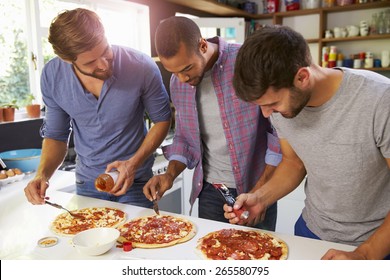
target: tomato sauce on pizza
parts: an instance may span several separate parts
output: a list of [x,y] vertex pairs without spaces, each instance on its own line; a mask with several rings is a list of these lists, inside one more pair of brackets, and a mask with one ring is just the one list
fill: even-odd
[[60,235],[71,236],[85,230],[93,228],[102,227],[116,227],[123,223],[126,219],[126,214],[121,210],[113,208],[107,207],[92,207],[71,211],[82,219],[73,217],[68,213],[66,212],[59,215],[55,218],[51,225],[52,231]]
[[285,242],[267,233],[255,230],[222,229],[218,231],[212,232],[200,239],[199,238],[197,249],[205,259],[220,260],[234,259],[237,260],[260,260],[258,259],[275,260],[286,259],[288,250]]
[[121,243],[128,242],[132,242],[133,247],[144,248],[157,248],[166,247],[185,242],[191,239],[195,235],[196,231],[194,224],[186,219],[167,215],[156,215],[154,216],[150,216],[137,218],[126,223],[119,227],[120,235],[117,241]]

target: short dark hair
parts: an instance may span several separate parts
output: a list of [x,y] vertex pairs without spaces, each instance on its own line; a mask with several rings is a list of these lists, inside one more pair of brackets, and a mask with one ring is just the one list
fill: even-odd
[[199,44],[201,37],[201,33],[199,28],[195,22],[188,18],[184,17],[173,16],[162,21],[157,28],[155,36],[155,44],[156,50],[158,55],[165,58],[170,58],[177,54],[180,46],[180,42],[185,44],[187,51],[195,53],[199,50]]
[[295,75],[300,68],[310,66],[312,62],[310,51],[306,41],[302,35],[288,27],[275,25],[273,26],[267,26],[255,32],[247,38],[238,53],[236,60],[233,81],[237,96],[244,101],[251,102],[260,98],[270,86],[276,90],[293,87],[293,83]]
[[93,11],[81,8],[78,8],[73,10],[65,10],[59,14],[56,18],[54,18],[50,26],[48,39],[51,44],[56,55],[58,55],[61,59],[71,61],[76,61],[78,55],[84,52],[92,50],[97,45],[105,38],[105,33],[104,28],[97,14]]

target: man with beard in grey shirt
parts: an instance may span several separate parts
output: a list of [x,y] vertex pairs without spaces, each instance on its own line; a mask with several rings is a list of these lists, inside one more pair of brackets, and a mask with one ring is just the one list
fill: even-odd
[[[294,190],[307,174],[305,189],[306,198],[304,209],[295,226],[295,235],[359,246],[352,252],[329,250],[322,259],[381,259],[390,257],[390,92],[390,79],[371,71],[343,68],[323,68],[312,63],[310,52],[306,42],[300,34],[287,27],[275,26],[262,29],[246,40],[237,57],[234,79],[234,85],[239,98],[260,106],[265,117],[270,117],[280,139],[283,158],[271,179],[260,189],[254,193],[240,195],[234,208],[240,208],[243,204],[253,216],[259,216],[265,207]],[[233,223],[239,222],[231,207],[224,206],[225,216]]]

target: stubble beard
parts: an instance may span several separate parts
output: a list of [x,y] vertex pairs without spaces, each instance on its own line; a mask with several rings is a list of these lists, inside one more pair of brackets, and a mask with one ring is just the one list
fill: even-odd
[[289,118],[287,119],[295,118],[304,108],[308,103],[310,99],[311,95],[311,91],[302,91],[296,88],[292,88],[290,92],[291,104],[291,112],[285,114],[281,113],[284,118]]
[[103,71],[99,69],[95,70],[91,73],[84,71],[77,66],[77,64],[73,63],[72,63],[75,68],[81,73],[86,76],[92,77],[101,80],[106,80],[112,76],[113,72],[112,62],[110,62],[107,70]]

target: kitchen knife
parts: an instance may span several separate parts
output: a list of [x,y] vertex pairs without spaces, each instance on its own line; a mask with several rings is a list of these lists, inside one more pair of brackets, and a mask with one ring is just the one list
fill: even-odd
[[153,209],[157,215],[160,215],[159,210],[158,204],[156,199],[154,200],[153,201]]

